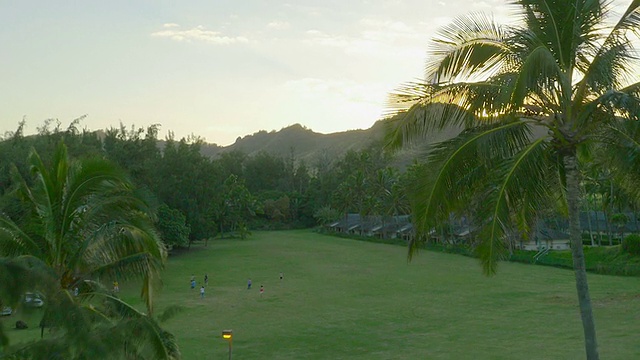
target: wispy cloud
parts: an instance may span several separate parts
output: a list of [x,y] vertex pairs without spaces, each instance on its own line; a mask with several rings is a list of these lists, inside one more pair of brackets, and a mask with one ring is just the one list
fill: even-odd
[[347,36],[342,34],[329,34],[316,29],[306,31],[306,42],[321,46],[342,47],[346,49],[352,49],[365,46],[368,47],[375,46],[396,47],[408,44],[415,44],[424,40],[427,34],[425,30],[416,30],[405,23],[400,21],[385,20],[366,18],[360,20],[358,24],[360,28],[359,32]]
[[307,30],[304,42],[311,45],[337,48],[350,55],[369,56],[389,58],[400,57],[404,58],[416,56],[421,59],[424,55],[425,43],[433,30],[433,26],[424,26],[420,24],[421,29],[416,29],[400,21],[373,19],[361,19],[358,23],[359,31],[349,34],[332,34],[317,30]]
[[307,30],[306,33],[307,37],[304,42],[316,45],[334,47],[342,48],[347,47],[353,42],[353,39],[340,35],[331,35],[326,33],[319,30]]
[[157,31],[152,33],[151,36],[167,38],[178,41],[201,41],[219,45],[227,45],[237,43],[246,43],[249,41],[246,37],[240,36],[226,36],[219,32],[207,29],[203,26],[200,25],[190,29],[182,29],[179,24],[171,23],[163,24],[163,30]]
[[272,21],[267,24],[267,27],[271,29],[280,30],[285,30],[290,28],[290,23],[285,21]]
[[394,43],[398,41],[403,41],[407,40],[412,42],[423,39],[425,34],[415,30],[402,21],[383,20],[366,18],[361,20],[360,21],[360,25],[364,28],[361,32],[361,36],[366,39],[387,43]]

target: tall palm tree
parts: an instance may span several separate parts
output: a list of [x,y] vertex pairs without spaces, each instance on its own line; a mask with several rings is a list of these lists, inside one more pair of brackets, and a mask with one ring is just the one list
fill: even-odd
[[525,234],[539,209],[557,205],[569,218],[573,263],[588,360],[598,358],[596,335],[586,274],[578,211],[580,191],[580,157],[601,144],[620,142],[623,136],[612,136],[624,121],[636,120],[640,112],[639,83],[635,82],[633,42],[629,36],[640,29],[640,0],[634,0],[616,22],[611,22],[611,2],[599,0],[514,0],[510,2],[519,13],[519,23],[500,25],[489,17],[479,14],[462,17],[440,30],[434,38],[432,54],[427,64],[425,81],[407,84],[392,97],[393,110],[399,113],[389,134],[389,145],[395,147],[414,141],[436,129],[456,127],[462,130],[458,136],[433,146],[429,155],[427,169],[416,185],[413,207],[416,226],[424,233],[451,213],[471,204],[478,204],[474,214],[481,229],[477,250],[487,273],[495,273],[497,261],[505,254],[504,235],[514,218]]
[[[141,296],[146,303],[149,316],[153,311],[153,297],[166,256],[166,251],[154,228],[149,209],[135,193],[132,185],[124,173],[104,159],[89,159],[73,162],[68,158],[66,146],[61,142],[53,155],[51,167],[47,167],[36,152],[32,151],[29,160],[32,179],[24,179],[15,168],[12,175],[17,187],[15,194],[24,201],[25,210],[19,218],[0,215],[0,259],[13,259],[23,266],[21,272],[26,274],[37,269],[47,269],[38,273],[36,287],[47,294],[45,319],[66,330],[64,339],[77,343],[82,335],[92,334],[91,340],[101,335],[129,342],[134,338],[149,340],[157,345],[151,358],[171,358],[179,355],[169,334],[159,330],[152,318],[131,308],[105,290],[112,281],[133,280],[138,279],[141,283]],[[82,358],[88,354],[60,352],[67,357]],[[148,345],[133,346],[129,343],[127,353]],[[126,348],[126,343],[121,343],[114,350]],[[57,344],[61,344],[61,337],[56,337]],[[37,349],[40,345],[36,344],[29,349]],[[72,296],[78,288],[79,296]],[[67,350],[75,347],[61,346]],[[97,340],[93,344],[105,343]]]

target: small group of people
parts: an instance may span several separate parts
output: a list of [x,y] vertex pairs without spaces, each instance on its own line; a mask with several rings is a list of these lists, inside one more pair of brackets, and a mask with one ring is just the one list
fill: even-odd
[[[252,281],[250,277],[247,282],[247,290],[250,290],[252,286]],[[261,296],[264,294],[264,287],[265,286],[261,285],[259,291],[259,292]],[[284,277],[284,273],[280,271],[279,275],[280,281],[282,281]]]
[[[200,292],[201,298],[204,298],[205,296],[205,286],[207,286],[209,281],[208,274],[205,274],[204,277],[204,282],[202,286],[200,288]],[[195,289],[197,283],[196,282],[195,275],[192,274],[190,281],[190,286],[192,290]]]
[[[208,274],[204,274],[204,282],[200,289],[200,294],[201,298],[205,298],[205,286],[208,286],[209,279]],[[192,274],[190,281],[190,286],[192,290],[195,289],[197,284],[196,280],[195,275]],[[250,290],[252,287],[252,281],[250,277],[247,282],[247,290]],[[258,293],[262,296],[265,290],[263,285],[261,285]],[[279,276],[280,281],[283,281],[284,277],[284,273],[280,271]],[[114,291],[116,291],[117,283],[118,282],[114,282]]]
[[[247,290],[250,290],[252,286],[252,281],[249,277],[247,284]],[[259,291],[261,296],[264,292],[264,287],[265,286],[261,285]]]

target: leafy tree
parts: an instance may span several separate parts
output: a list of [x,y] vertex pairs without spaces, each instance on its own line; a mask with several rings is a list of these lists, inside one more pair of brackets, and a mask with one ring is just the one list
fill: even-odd
[[189,238],[190,228],[186,223],[186,217],[179,210],[171,208],[164,203],[157,208],[157,219],[156,226],[162,238],[165,245],[168,249],[172,249],[174,247],[181,247],[189,245]]
[[276,157],[265,152],[261,152],[245,160],[243,173],[247,189],[251,192],[255,194],[260,191],[281,190],[285,190],[285,163],[282,158]]
[[217,205],[216,199],[221,197],[223,179],[221,170],[218,164],[203,156],[200,151],[202,143],[198,141],[191,143],[185,138],[177,142],[169,138],[165,144],[162,160],[157,167],[153,190],[160,200],[172,208],[180,210],[186,217],[187,223],[191,228],[190,240],[205,239],[215,234],[217,225],[211,221]]
[[[12,219],[5,215],[0,216],[0,250],[1,264],[12,269],[2,275],[14,280],[0,279],[3,284],[13,283],[21,273],[47,295],[46,312],[55,326],[65,329],[64,333],[53,340],[35,343],[23,356],[31,358],[47,347],[64,358],[110,358],[107,354],[125,353],[112,358],[129,358],[135,354],[143,358],[178,358],[179,354],[171,335],[161,330],[150,317],[134,310],[120,300],[106,293],[100,281],[141,279],[141,294],[150,315],[153,310],[153,297],[166,256],[166,252],[155,230],[145,202],[135,194],[132,185],[123,172],[107,161],[97,158],[89,158],[74,162],[68,158],[66,146],[61,142],[54,153],[51,166],[47,167],[36,151],[28,158],[33,178],[30,184],[14,168],[12,172],[17,188],[15,194],[22,200],[27,211],[19,218]],[[109,353],[99,343],[115,344],[108,339],[124,340]],[[27,288],[16,287],[9,296],[13,299]],[[142,348],[152,348],[153,355],[144,356]],[[75,299],[71,294],[76,287],[81,293]],[[134,333],[143,342],[134,345]]]
[[333,194],[339,185],[341,180],[338,179],[331,164],[331,160],[327,151],[322,151],[318,157],[314,161],[313,166],[314,170],[312,175],[309,180],[308,189],[306,193],[308,200],[310,212],[313,213],[322,207],[331,205]]
[[619,232],[620,236],[620,240],[622,240],[624,233],[624,229],[630,219],[629,218],[626,214],[622,213],[615,213],[611,218],[611,223],[616,226],[616,227]]
[[290,200],[288,196],[285,195],[277,199],[268,199],[264,201],[263,207],[263,211],[266,216],[270,219],[274,221],[285,221],[289,217],[290,211]]
[[6,135],[6,139],[0,142],[0,191],[0,195],[10,188],[11,184],[10,168],[14,166],[23,174],[27,174],[27,170],[26,159],[31,145],[23,135],[23,129],[26,124],[23,119],[17,130]]
[[215,160],[219,164],[222,169],[225,180],[229,175],[235,175],[241,178],[243,177],[243,171],[244,163],[247,159],[247,155],[241,151],[237,150],[233,150],[233,151],[221,153],[219,159]]
[[346,217],[350,212],[356,212],[364,215],[366,212],[366,201],[367,187],[365,173],[359,169],[344,180],[337,189],[332,200],[334,207],[341,210]]
[[417,226],[424,234],[452,213],[478,203],[474,215],[481,230],[477,251],[488,274],[496,272],[496,263],[506,253],[504,236],[515,220],[519,229],[528,230],[540,208],[558,205],[568,217],[578,297],[588,360],[599,358],[594,321],[586,274],[578,211],[580,191],[580,157],[598,146],[615,146],[626,141],[624,124],[640,115],[639,84],[628,81],[637,78],[631,65],[635,59],[632,40],[628,36],[640,26],[640,1],[634,0],[616,22],[610,23],[611,2],[598,0],[555,1],[541,0],[513,0],[522,20],[519,24],[503,26],[480,14],[462,17],[440,30],[434,40],[434,51],[427,65],[425,81],[408,84],[396,94],[395,101],[400,111],[407,110],[395,123],[389,139],[392,145],[399,146],[438,129],[457,127],[463,131],[453,139],[436,144],[428,157],[429,167],[415,186],[413,208]]
[[300,193],[304,193],[308,190],[311,178],[309,173],[309,169],[307,167],[305,162],[301,161],[295,169],[295,173],[293,177],[293,182],[294,190]]
[[247,228],[247,224],[250,218],[256,215],[256,202],[252,195],[241,180],[236,175],[230,175],[225,181],[223,185],[223,193],[222,203],[216,209],[216,220],[220,227],[220,232],[223,237],[225,230],[234,232],[238,231],[243,239],[248,233]]
[[104,149],[108,158],[127,170],[138,186],[152,187],[157,180],[154,175],[160,156],[160,151],[157,144],[157,136],[159,129],[159,125],[155,124],[150,126],[145,129],[141,127],[137,128],[133,126],[128,130],[122,123],[119,128],[111,128],[106,131],[104,141]]
[[630,234],[623,239],[621,248],[623,252],[625,252],[635,256],[640,256],[640,235],[636,234]]

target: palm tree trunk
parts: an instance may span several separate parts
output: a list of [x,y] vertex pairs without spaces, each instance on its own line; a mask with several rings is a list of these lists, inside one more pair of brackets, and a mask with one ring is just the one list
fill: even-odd
[[604,212],[604,216],[607,234],[609,241],[609,246],[612,246],[613,244],[612,240],[613,234],[611,227],[610,220],[609,211],[607,207]]
[[588,360],[595,360],[599,359],[594,320],[587,279],[584,253],[580,230],[578,206],[580,189],[579,172],[577,168],[577,159],[574,152],[571,154],[565,155],[564,160],[566,175],[567,198],[569,221],[569,230],[571,242],[573,264],[576,280],[576,285],[580,310],[584,333],[586,354]]
[[609,237],[609,246],[613,246],[613,232],[611,229],[610,217],[609,215],[613,213],[614,209],[613,210],[614,202],[613,185],[613,181],[610,177],[609,181],[610,183],[610,191],[609,208],[608,206],[609,212],[604,214],[607,220],[607,229]]
[[595,246],[595,241],[593,233],[593,229],[591,219],[590,201],[588,196],[589,196],[587,192],[586,187],[583,186],[583,191],[584,189],[583,196],[585,197],[586,201],[586,215],[589,233],[589,237],[591,244],[591,246]]

